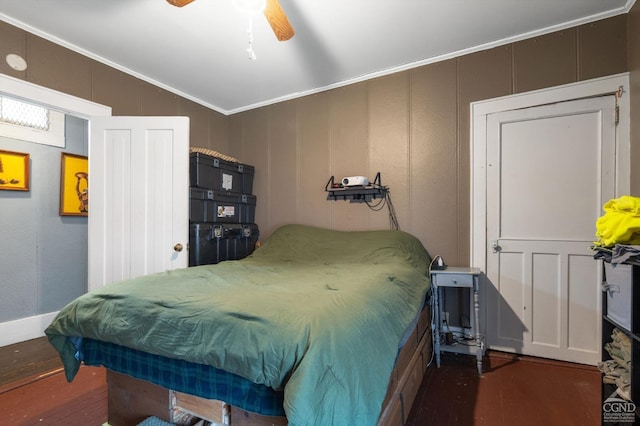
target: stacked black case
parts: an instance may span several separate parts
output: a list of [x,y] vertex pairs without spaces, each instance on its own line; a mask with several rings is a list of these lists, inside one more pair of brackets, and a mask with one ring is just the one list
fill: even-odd
[[249,165],[229,161],[199,152],[191,152],[190,157],[190,207],[189,266],[214,264],[227,260],[239,260],[249,255],[254,251],[259,235],[259,229],[255,223],[256,196],[252,194],[254,167]]

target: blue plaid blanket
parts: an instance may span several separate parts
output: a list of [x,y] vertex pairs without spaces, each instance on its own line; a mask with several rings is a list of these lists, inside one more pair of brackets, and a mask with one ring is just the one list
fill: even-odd
[[235,374],[207,365],[169,358],[125,347],[120,345],[86,338],[82,340],[82,353],[84,365],[103,366],[117,372],[148,381],[166,388],[210,399],[220,400],[245,410],[269,416],[284,416],[283,402],[284,392],[275,390],[263,385],[256,384]]

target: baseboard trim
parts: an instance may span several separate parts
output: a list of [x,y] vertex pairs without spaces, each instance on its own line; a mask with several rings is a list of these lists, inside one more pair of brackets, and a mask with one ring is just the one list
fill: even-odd
[[52,313],[43,314],[11,321],[0,323],[0,347],[33,339],[44,336],[44,330],[54,319],[58,312],[50,312]]

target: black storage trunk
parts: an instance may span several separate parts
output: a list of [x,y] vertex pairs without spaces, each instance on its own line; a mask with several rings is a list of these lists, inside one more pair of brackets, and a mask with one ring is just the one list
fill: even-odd
[[249,165],[232,162],[197,152],[192,152],[190,155],[190,186],[195,187],[206,188],[221,191],[227,191],[239,193],[250,194],[253,192],[253,179],[255,168]]
[[259,230],[257,225],[252,223],[243,224],[223,225],[224,233],[227,243],[227,260],[238,260],[247,257],[255,250],[259,235]]
[[259,237],[259,230],[257,225],[252,223],[246,224],[226,224],[202,223],[190,223],[189,252],[189,266],[196,266],[210,264],[216,264],[222,261],[229,260],[239,260],[251,254],[255,249],[256,243]]
[[209,189],[190,187],[190,208],[189,221],[194,222],[231,223],[255,223],[256,196],[248,194],[240,194],[228,192],[217,191]]

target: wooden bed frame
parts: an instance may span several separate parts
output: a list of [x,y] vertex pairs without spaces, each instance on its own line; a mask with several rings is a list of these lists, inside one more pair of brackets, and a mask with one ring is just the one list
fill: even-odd
[[[189,413],[199,418],[218,424],[238,426],[252,425],[257,426],[284,426],[288,424],[285,417],[271,417],[249,412],[216,400],[211,400],[169,390],[160,386],[122,374],[107,370],[108,397],[108,425],[113,426],[133,426],[152,416],[173,423],[176,411]],[[430,307],[426,306],[419,318],[418,323],[400,352],[390,380],[387,392],[378,422],[378,426],[399,426],[405,424],[410,410],[432,356],[432,334],[430,330],[431,318]]]

